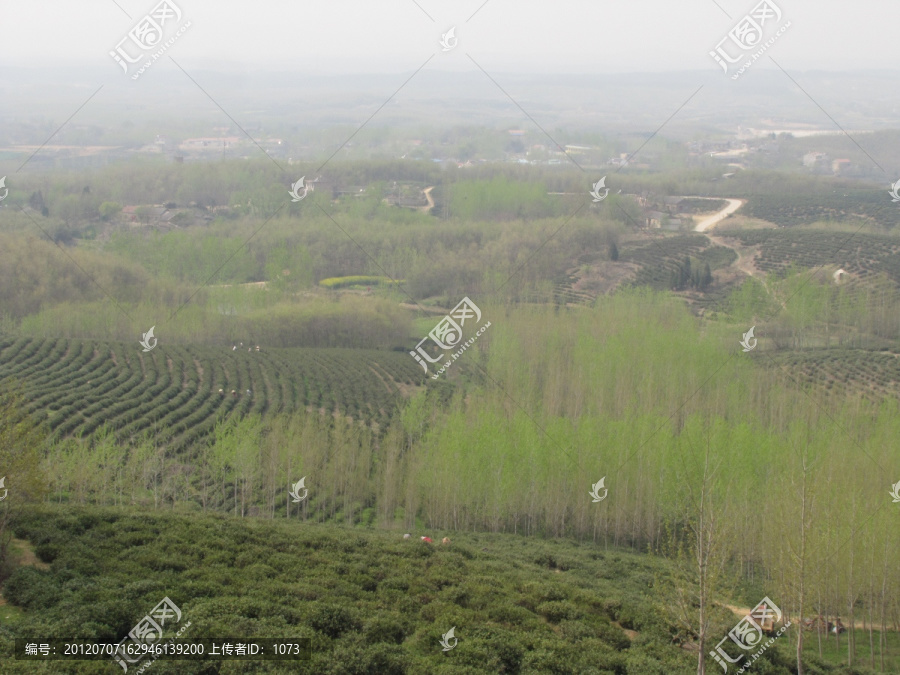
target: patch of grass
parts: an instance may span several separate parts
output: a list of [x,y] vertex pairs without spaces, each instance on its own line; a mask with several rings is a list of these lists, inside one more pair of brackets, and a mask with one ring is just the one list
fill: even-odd
[[388,286],[406,283],[406,280],[393,280],[389,277],[375,276],[367,276],[356,275],[340,277],[328,278],[319,281],[319,286],[329,289],[334,289],[352,287],[361,287],[386,285]]

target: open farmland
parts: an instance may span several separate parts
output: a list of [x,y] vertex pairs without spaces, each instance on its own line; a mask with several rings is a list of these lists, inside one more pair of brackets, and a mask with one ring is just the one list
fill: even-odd
[[420,367],[405,353],[373,350],[327,349],[275,349],[249,352],[227,346],[172,346],[144,353],[130,345],[69,339],[24,339],[0,341],[0,378],[12,378],[23,387],[28,411],[45,419],[56,437],[89,435],[105,424],[122,440],[150,431],[163,436],[173,447],[183,447],[204,438],[221,418],[248,413],[285,413],[308,408],[325,413],[344,414],[372,424],[389,419],[401,397],[401,389],[424,381]]

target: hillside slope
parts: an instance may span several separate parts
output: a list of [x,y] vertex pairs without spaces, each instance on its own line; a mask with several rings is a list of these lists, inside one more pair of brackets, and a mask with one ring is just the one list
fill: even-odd
[[106,424],[123,440],[150,430],[167,438],[172,447],[183,447],[204,438],[219,420],[236,413],[256,412],[261,414],[310,409],[324,413],[343,414],[369,422],[383,422],[391,415],[404,391],[425,381],[420,366],[404,352],[344,349],[263,349],[259,351],[232,350],[232,346],[162,346],[144,354],[139,345],[71,339],[0,339],[0,379],[13,378],[23,389],[29,411],[43,420],[58,437],[89,434]]
[[[254,672],[293,673],[562,673],[633,674],[690,673],[695,657],[676,645],[653,590],[667,569],[659,558],[607,550],[595,545],[503,535],[450,533],[454,541],[441,546],[442,531],[417,532],[407,541],[399,533],[347,529],[302,522],[241,520],[215,515],[130,513],[119,509],[40,509],[29,511],[16,525],[16,535],[28,539],[51,568],[19,567],[2,589],[8,602],[25,610],[12,621],[0,619],[0,654],[8,673],[35,672],[35,664],[10,660],[12,638],[39,634],[118,642],[162,597],[170,597],[191,624],[188,637],[309,637],[312,650],[311,661],[230,664],[224,667],[251,666]],[[216,662],[157,661],[153,669],[163,673],[210,673]],[[439,640],[453,626],[459,646],[444,653]],[[67,672],[98,672],[96,663],[80,662]],[[727,610],[721,610],[723,626],[734,618]],[[420,542],[419,534],[430,534],[436,544]]]

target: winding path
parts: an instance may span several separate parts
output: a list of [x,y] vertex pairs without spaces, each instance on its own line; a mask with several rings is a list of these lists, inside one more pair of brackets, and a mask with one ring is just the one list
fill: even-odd
[[706,233],[707,238],[715,245],[731,248],[738,257],[731,265],[761,282],[768,295],[773,295],[765,279],[765,275],[761,274],[756,271],[751,258],[746,258],[733,246],[727,245],[723,239],[705,232],[735,212],[744,204],[745,200],[727,198],[728,206],[716,213],[706,218],[696,225],[695,231]]
[[426,198],[428,205],[420,209],[423,213],[428,213],[434,208],[435,204],[434,200],[431,195],[431,191],[433,190],[435,186],[430,186],[423,190],[424,195]]
[[713,215],[706,218],[696,225],[695,231],[700,232],[704,232],[708,229],[713,227],[724,219],[738,210],[745,202],[745,200],[733,199],[728,198],[728,206]]

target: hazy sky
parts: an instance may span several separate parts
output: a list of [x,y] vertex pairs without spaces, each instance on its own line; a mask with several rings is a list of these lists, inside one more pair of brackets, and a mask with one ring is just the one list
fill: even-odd
[[[428,68],[473,69],[466,52],[488,71],[607,73],[615,72],[717,69],[708,52],[756,4],[756,0],[651,0],[611,1],[461,0],[453,2],[433,0],[263,0],[254,3],[232,0],[174,0],[191,26],[169,52],[185,69],[215,67],[306,71],[310,73],[410,72],[432,55]],[[79,65],[118,68],[109,55],[119,40],[156,4],[156,0],[30,0],[18,2],[0,2],[0,61],[4,69],[26,66]],[[788,70],[895,69],[900,63],[900,42],[895,37],[900,21],[900,3],[895,0],[869,0],[856,4],[838,0],[775,0],[792,26],[769,52]],[[445,53],[439,47],[440,36],[454,25],[459,46]]]

